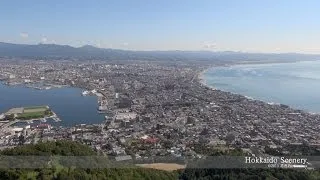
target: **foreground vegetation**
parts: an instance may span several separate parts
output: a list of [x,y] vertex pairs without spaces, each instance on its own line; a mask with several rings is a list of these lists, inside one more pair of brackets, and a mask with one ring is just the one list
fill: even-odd
[[[67,179],[75,180],[88,179],[145,179],[155,180],[160,179],[168,180],[179,179],[222,179],[231,180],[252,179],[271,180],[282,179],[309,180],[320,180],[320,172],[318,171],[293,170],[275,169],[204,169],[188,169],[170,172],[146,168],[135,167],[127,168],[90,169],[70,168],[57,164],[51,168],[37,169],[4,169],[0,170],[0,179]],[[26,145],[1,151],[1,155],[12,156],[28,156],[32,155],[51,156],[55,155],[68,156],[93,156],[97,154],[89,147],[75,142],[63,141],[41,143],[34,145]],[[228,152],[224,151],[214,150],[210,155],[241,155],[243,152],[237,149]]]
[[180,175],[180,179],[189,179],[206,180],[210,179],[241,180],[320,180],[320,175],[319,171],[294,170],[286,169],[200,169],[202,170],[196,169],[189,169],[185,171]]
[[[0,170],[0,179],[10,179],[14,180],[19,179],[60,179],[69,180],[102,179],[151,179],[149,180],[162,179],[169,180],[178,179],[178,172],[169,172],[145,168],[135,167],[127,168],[123,168],[93,169],[79,169],[64,167],[58,164],[51,168],[39,169],[4,169]],[[68,156],[93,156],[97,154],[89,147],[76,142],[68,141],[62,141],[41,143],[34,145],[26,145],[10,149],[3,150],[0,155],[13,156],[28,156],[32,155],[51,156],[55,155]]]

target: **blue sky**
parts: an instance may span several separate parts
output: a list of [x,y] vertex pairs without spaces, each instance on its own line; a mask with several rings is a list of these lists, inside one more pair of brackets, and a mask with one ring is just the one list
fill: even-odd
[[0,41],[16,43],[26,43],[30,44],[45,43],[67,44],[74,46],[89,44],[101,47],[140,50],[205,50],[222,51],[227,50],[253,52],[291,52],[320,53],[320,0],[267,0],[263,1],[257,0],[124,0],[109,1],[105,0],[56,0],[52,1],[40,0],[1,0],[0,5]]

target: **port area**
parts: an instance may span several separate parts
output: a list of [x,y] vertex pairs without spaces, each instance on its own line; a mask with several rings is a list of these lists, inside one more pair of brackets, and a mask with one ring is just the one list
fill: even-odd
[[46,83],[42,81],[33,81],[25,79],[24,81],[20,80],[21,81],[9,81],[4,84],[11,86],[15,86],[20,85],[25,87],[34,89],[39,90],[47,90],[56,88],[60,88],[69,87],[69,85],[62,85],[56,84]]
[[92,90],[86,90],[82,91],[82,96],[96,96],[98,99],[98,107],[97,109],[98,113],[103,114],[108,114],[112,113],[112,109],[109,108],[108,102],[105,97],[107,96],[102,93],[94,89]]
[[67,87],[66,85],[62,85],[48,84],[26,84],[25,86],[29,88],[31,88],[39,90],[47,90],[55,88],[60,88]]
[[30,106],[28,107],[23,107],[13,108],[9,110],[3,114],[0,114],[0,121],[2,124],[2,128],[4,127],[8,127],[15,124],[15,123],[22,122],[26,122],[29,124],[33,123],[33,121],[38,121],[45,122],[49,119],[53,119],[56,123],[62,120],[57,116],[57,114],[51,110],[49,106]]

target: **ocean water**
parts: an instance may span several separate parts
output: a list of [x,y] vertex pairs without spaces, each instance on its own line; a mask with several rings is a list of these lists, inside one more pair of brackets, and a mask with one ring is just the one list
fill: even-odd
[[48,90],[38,90],[21,86],[7,86],[0,82],[0,114],[5,112],[9,110],[10,108],[26,106],[49,105],[51,109],[55,112],[62,121],[55,125],[70,126],[83,123],[87,124],[91,124],[102,123],[104,120],[104,115],[97,112],[97,97],[93,96],[82,96],[81,94],[82,90],[77,88],[56,88]]
[[269,102],[286,104],[292,107],[316,113],[320,113],[320,61],[300,61],[302,62],[288,63],[260,64],[246,65],[237,65],[226,67],[215,67],[210,69],[203,74],[203,77],[206,84],[214,88],[235,93],[240,94],[264,101]]

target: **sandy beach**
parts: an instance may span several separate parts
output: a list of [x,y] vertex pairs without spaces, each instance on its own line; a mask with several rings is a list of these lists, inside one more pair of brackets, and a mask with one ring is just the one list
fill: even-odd
[[202,71],[198,73],[197,78],[201,85],[202,84],[204,86],[206,86],[212,89],[212,90],[216,90],[215,89],[214,87],[208,85],[204,76],[206,75],[204,74],[212,68],[213,67],[208,67],[210,68],[207,68]]

